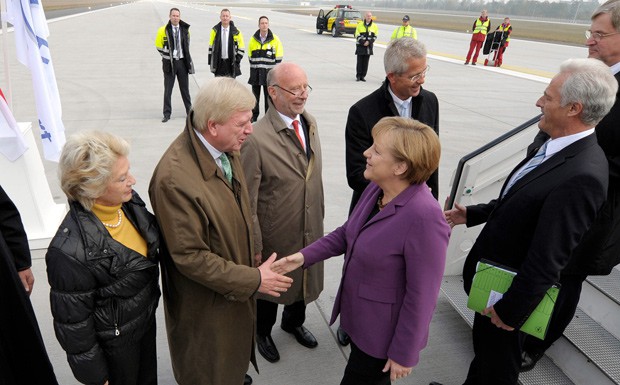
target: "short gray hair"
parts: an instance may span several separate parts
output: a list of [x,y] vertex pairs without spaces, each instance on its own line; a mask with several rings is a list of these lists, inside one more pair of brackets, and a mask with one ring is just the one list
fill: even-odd
[[597,17],[602,14],[609,14],[611,19],[612,25],[616,31],[620,32],[620,0],[609,0],[598,7],[593,13],[591,20],[593,20]]
[[83,131],[69,137],[64,146],[60,157],[58,170],[61,187],[69,200],[79,202],[86,210],[90,211],[96,199],[103,195],[112,176],[112,171],[119,157],[128,156],[130,145],[123,139],[110,133],[98,131]]
[[384,68],[386,73],[403,74],[409,69],[408,61],[413,58],[425,58],[427,54],[424,44],[415,39],[408,37],[404,37],[398,39],[392,40],[389,44],[384,55]]
[[560,93],[562,106],[577,102],[583,104],[583,110],[581,114],[581,121],[585,124],[594,126],[608,114],[615,101],[618,84],[614,77],[611,73],[609,67],[599,60],[590,58],[581,58],[577,59],[569,59],[562,63],[560,67],[560,73],[568,75],[561,88]]
[[193,102],[192,108],[193,114],[193,124],[195,129],[202,133],[207,129],[207,122],[212,121],[222,124],[228,121],[233,114],[240,111],[252,110],[256,103],[256,99],[250,90],[244,85],[232,78],[226,77],[216,77],[201,87]]

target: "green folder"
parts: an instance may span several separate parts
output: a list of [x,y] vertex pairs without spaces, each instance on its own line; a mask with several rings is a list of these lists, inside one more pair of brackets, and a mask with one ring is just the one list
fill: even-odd
[[[512,281],[517,272],[509,268],[497,265],[493,262],[484,259],[478,262],[476,272],[474,276],[468,300],[467,306],[474,311],[479,312],[499,301],[512,283]],[[520,329],[521,331],[531,335],[540,339],[544,339],[553,310],[559,291],[559,286],[557,283],[547,291],[544,297]]]

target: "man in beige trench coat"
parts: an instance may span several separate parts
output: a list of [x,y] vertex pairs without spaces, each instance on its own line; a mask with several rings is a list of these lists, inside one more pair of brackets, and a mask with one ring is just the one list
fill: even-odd
[[[242,145],[241,160],[247,180],[254,225],[254,246],[257,262],[264,261],[274,252],[281,256],[288,256],[323,236],[324,202],[323,192],[321,151],[316,121],[305,109],[305,104],[311,90],[304,70],[295,63],[285,62],[277,65],[269,73],[267,79],[270,107],[265,116],[254,125],[254,134]],[[317,342],[312,333],[304,327],[306,305],[318,298],[323,288],[323,264],[319,263],[307,270],[299,269],[288,274],[293,278],[293,285],[286,294],[276,298],[259,295],[257,302],[257,347],[260,354],[269,362],[279,361],[279,353],[271,336],[271,330],[276,321],[278,303],[285,305],[282,315],[281,328],[294,336],[299,343],[308,348],[316,348]]]
[[237,385],[251,383],[251,378],[245,374],[250,361],[256,366],[253,342],[255,326],[255,292],[277,296],[291,286],[290,278],[273,273],[269,268],[275,256],[258,268],[254,267],[251,216],[247,190],[239,158],[239,150],[243,142],[252,132],[251,120],[255,97],[245,86],[231,78],[221,77],[213,80],[200,89],[187,120],[185,130],[177,137],[164,154],[154,172],[149,188],[151,202],[165,241],[162,253],[162,276],[166,325],[173,369],[177,382],[182,385]]

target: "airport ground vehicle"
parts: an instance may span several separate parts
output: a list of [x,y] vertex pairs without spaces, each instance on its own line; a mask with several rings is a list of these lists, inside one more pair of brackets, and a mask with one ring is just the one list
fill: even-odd
[[316,21],[316,26],[317,34],[321,34],[325,31],[330,31],[333,37],[337,37],[345,33],[354,34],[357,27],[357,24],[363,20],[360,10],[353,9],[351,5],[336,5],[336,7],[326,13],[323,9],[320,10]]

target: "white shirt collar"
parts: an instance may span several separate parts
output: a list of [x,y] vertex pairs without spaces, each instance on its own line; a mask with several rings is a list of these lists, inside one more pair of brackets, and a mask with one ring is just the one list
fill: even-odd
[[388,90],[393,100],[396,105],[402,108],[408,108],[411,102],[412,98],[411,96],[405,100],[400,99],[399,97],[395,95],[391,89],[390,85],[388,85]]
[[610,67],[611,72],[614,76],[615,75],[619,72],[620,72],[620,62],[618,62]]
[[550,140],[547,146],[545,153],[545,161],[551,156],[579,140],[594,133],[594,128],[593,128],[571,135],[570,135]]
[[283,121],[289,129],[293,129],[292,122],[295,120],[299,121],[301,124],[300,115],[298,115],[293,119],[283,114],[276,110]]
[[209,143],[206,139],[198,130],[194,129],[194,131],[197,135],[199,139],[207,149],[216,162],[219,162],[219,157],[221,156],[222,152],[218,150]]

